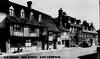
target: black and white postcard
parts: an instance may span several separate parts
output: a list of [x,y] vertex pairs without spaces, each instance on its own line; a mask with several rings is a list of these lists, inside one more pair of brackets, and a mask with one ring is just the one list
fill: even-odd
[[99,21],[99,0],[1,0],[0,3],[0,59],[100,59],[100,30]]

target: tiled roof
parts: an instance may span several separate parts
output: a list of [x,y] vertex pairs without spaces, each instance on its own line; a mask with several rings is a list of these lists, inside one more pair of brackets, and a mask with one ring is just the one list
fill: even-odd
[[[9,1],[9,7],[12,6],[13,6],[15,12],[16,13],[14,14],[18,16],[13,16],[14,17],[8,16],[7,15],[7,19],[9,22],[16,23],[25,24],[38,26],[43,27],[48,27],[49,32],[50,31],[54,31],[55,32],[59,31],[56,26],[54,22],[51,20],[53,18],[51,16],[39,11],[34,9],[30,9],[25,6],[14,3]],[[24,9],[25,11],[25,17],[27,18],[24,19],[20,18],[20,13],[21,9]],[[36,17],[31,20],[26,17],[29,16],[29,13],[32,12],[34,13],[34,17]],[[38,20],[38,15],[41,14],[43,18],[42,20],[43,21],[39,23]],[[8,8],[8,10],[9,10],[9,9]]]
[[5,22],[5,18],[0,24],[0,29],[5,28],[6,27]]
[[35,19],[34,18],[30,20],[28,19],[23,19],[13,16],[15,17],[9,16],[7,17],[9,22],[16,23],[18,23],[23,24],[21,23],[31,25],[35,26],[46,27],[48,28],[48,31],[59,32],[60,32],[53,21],[50,19],[42,19],[42,21],[40,23]]
[[13,6],[15,11],[16,11],[16,15],[17,14],[19,13],[21,9],[24,9],[27,15],[28,15],[28,14],[31,10],[32,12],[37,14],[41,14],[48,17],[52,17],[49,15],[44,13],[34,9],[30,9],[27,7],[13,2],[9,1],[9,7],[12,6]]
[[59,32],[60,32],[56,26],[57,25],[52,22],[54,21],[49,20],[45,20],[45,22],[44,20],[42,24],[47,26],[48,27],[48,31]]

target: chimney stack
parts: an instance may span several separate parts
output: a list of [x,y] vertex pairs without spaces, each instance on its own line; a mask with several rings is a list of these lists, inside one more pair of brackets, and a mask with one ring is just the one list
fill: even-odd
[[63,15],[63,11],[61,7],[58,11],[58,16],[62,16]]
[[30,10],[32,6],[32,1],[30,0],[28,0],[27,2],[27,6]]

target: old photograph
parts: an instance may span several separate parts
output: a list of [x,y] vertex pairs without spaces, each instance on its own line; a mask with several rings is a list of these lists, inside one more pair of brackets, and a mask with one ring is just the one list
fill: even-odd
[[99,12],[99,0],[1,0],[0,3],[0,59],[100,59],[100,37]]

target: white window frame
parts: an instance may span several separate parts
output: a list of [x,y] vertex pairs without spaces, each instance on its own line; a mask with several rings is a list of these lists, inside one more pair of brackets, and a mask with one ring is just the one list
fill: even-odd
[[12,5],[9,9],[9,14],[10,16],[14,16],[14,9]]
[[21,15],[20,13],[21,17],[21,18],[25,18],[25,14],[24,9],[21,9]]

